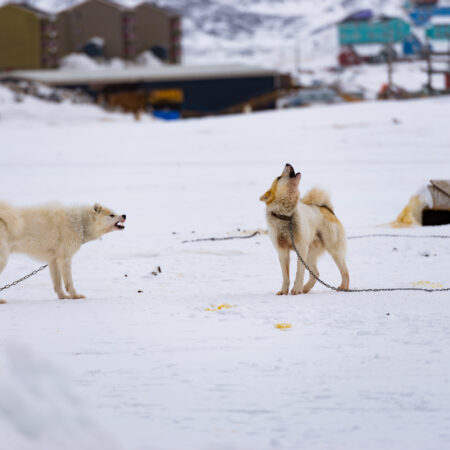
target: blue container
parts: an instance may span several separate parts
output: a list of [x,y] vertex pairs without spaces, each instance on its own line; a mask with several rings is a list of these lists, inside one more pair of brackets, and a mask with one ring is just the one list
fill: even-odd
[[181,118],[181,114],[179,111],[167,110],[157,110],[153,111],[153,116],[160,119],[165,120],[176,120]]

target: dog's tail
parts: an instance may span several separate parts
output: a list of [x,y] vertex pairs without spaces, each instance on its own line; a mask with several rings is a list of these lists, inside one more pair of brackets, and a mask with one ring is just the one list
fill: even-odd
[[320,206],[324,206],[333,211],[333,206],[331,202],[330,196],[327,191],[320,188],[314,187],[306,193],[304,197],[300,200],[304,203],[308,205]]
[[9,234],[13,236],[20,234],[23,228],[23,220],[14,208],[8,204],[4,202],[0,202],[0,226],[2,225],[6,226],[6,229]]

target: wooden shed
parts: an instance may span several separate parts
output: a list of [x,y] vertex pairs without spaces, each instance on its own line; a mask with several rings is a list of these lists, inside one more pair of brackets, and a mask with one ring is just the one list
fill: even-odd
[[450,180],[435,180],[433,179],[416,194],[411,197],[408,203],[399,214],[394,222],[390,222],[392,227],[405,227],[417,225],[437,225],[450,224]]
[[7,4],[0,8],[0,70],[11,69],[33,69],[49,67],[55,67],[57,62],[57,30],[55,24],[55,17],[52,15],[25,4]]
[[432,199],[432,205],[425,207],[422,213],[422,225],[433,225],[450,224],[450,180],[430,180],[429,186],[427,187]]

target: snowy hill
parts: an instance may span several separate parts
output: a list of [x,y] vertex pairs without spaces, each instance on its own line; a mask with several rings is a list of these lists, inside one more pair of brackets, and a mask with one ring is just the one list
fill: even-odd
[[218,61],[229,60],[240,62],[250,61],[266,66],[292,69],[299,60],[304,64],[322,62],[329,64],[334,63],[337,46],[337,36],[335,23],[356,10],[364,8],[372,8],[376,13],[393,14],[402,14],[400,7],[404,0],[317,0],[195,0],[164,0],[160,3],[175,7],[183,12],[185,17],[184,26],[187,61],[210,60]]
[[[370,8],[376,13],[395,15],[404,15],[401,6],[405,0],[218,0],[159,0],[158,4],[178,9],[183,16],[183,49],[186,63],[239,62],[255,63],[269,67],[292,69],[298,61],[307,65],[325,65],[334,64],[337,50],[337,36],[335,23],[354,11],[365,8]],[[29,0],[31,4],[50,11],[58,11],[80,0]],[[121,0],[125,5],[134,6],[138,0]],[[4,4],[7,0],[0,0]]]

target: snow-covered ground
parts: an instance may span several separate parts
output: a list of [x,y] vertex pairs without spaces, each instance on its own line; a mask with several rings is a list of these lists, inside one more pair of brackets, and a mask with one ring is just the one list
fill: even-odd
[[[188,449],[385,449],[436,450],[446,448],[450,439],[450,294],[413,292],[352,294],[330,292],[318,285],[308,295],[276,297],[282,279],[276,254],[266,234],[252,239],[182,244],[185,239],[232,235],[265,227],[263,204],[257,200],[288,161],[303,173],[301,191],[318,184],[330,189],[335,209],[350,235],[393,232],[385,224],[394,218],[415,191],[431,178],[449,178],[450,166],[449,97],[415,101],[352,104],[167,123],[148,119],[137,123],[127,116],[106,114],[91,106],[51,105],[35,100],[14,104],[5,91],[0,91],[1,198],[21,206],[56,200],[69,204],[101,202],[127,215],[127,229],[86,245],[74,259],[74,281],[79,292],[87,295],[87,300],[58,301],[45,271],[0,295],[9,302],[0,308],[0,446],[8,450],[113,449],[141,450]],[[353,287],[412,286],[420,281],[450,286],[450,239],[379,238],[349,240],[348,263]],[[24,256],[13,255],[1,278],[0,287],[40,265]],[[338,271],[327,256],[320,263],[322,278],[337,284]],[[430,229],[394,230],[402,234],[450,234],[450,225]],[[293,328],[279,331],[274,325],[287,321]],[[152,275],[158,265],[163,273]]]

